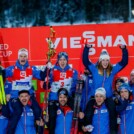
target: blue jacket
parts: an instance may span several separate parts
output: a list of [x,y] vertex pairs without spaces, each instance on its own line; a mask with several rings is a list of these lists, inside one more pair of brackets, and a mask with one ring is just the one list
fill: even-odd
[[28,106],[26,106],[25,105],[24,110],[19,121],[16,129],[15,134],[36,134],[35,125],[35,121],[32,109]]
[[133,128],[134,120],[134,101],[132,101],[132,102],[128,104],[125,110],[120,113],[121,122],[120,125],[119,134],[121,131],[121,134],[134,134],[134,126]]
[[67,89],[69,93],[70,96],[75,92],[76,88],[76,86],[78,75],[77,71],[73,69],[68,65],[63,69],[59,66],[57,65],[55,65],[51,71],[50,74],[50,80],[51,90],[49,94],[49,100],[56,100],[58,99],[57,94],[57,90],[58,92],[59,88],[63,87]]
[[56,124],[55,133],[56,134],[70,134],[72,125],[73,115],[73,111],[71,110],[67,111],[65,115],[64,114],[60,108],[57,110]]
[[[26,76],[25,79],[22,80],[6,81],[5,86],[6,95],[7,94],[11,94],[11,98],[17,98],[18,96],[18,92],[20,88],[14,89],[14,86],[19,86],[17,87],[22,86],[25,88],[25,87],[29,87],[29,89],[27,90],[29,90],[31,94],[35,92],[34,91],[31,82],[32,84],[32,79],[33,77],[39,79],[39,80],[42,79],[40,75],[41,73],[42,72],[35,67],[36,66],[31,66],[32,74],[28,77],[30,77],[28,81]],[[9,67],[5,69],[6,74],[6,78],[11,79],[13,77],[15,68],[16,66],[18,69],[19,70],[23,72],[23,71],[27,71],[25,70],[30,67],[28,62],[28,60],[24,66],[20,65],[18,60],[17,59],[15,66],[9,66]],[[15,81],[17,83],[14,85],[13,82]]]
[[104,103],[100,108],[96,108],[94,112],[93,120],[92,124],[94,128],[91,134],[110,134],[109,123],[110,125],[109,120],[109,114],[108,110],[105,105]]
[[88,56],[89,48],[87,47],[84,48],[83,57],[83,63],[86,68],[90,68],[89,69],[92,73],[93,76],[94,88],[92,92],[93,97],[95,93],[95,91],[96,89],[103,86],[103,82],[104,83],[104,87],[106,91],[106,97],[112,97],[112,83],[115,75],[128,64],[128,52],[126,48],[122,49],[122,54],[123,52],[122,59],[122,60],[116,64],[114,65],[113,66],[112,70],[110,75],[105,77],[99,74],[98,71],[97,64],[93,64],[88,58]]
[[81,103],[80,105],[81,111],[85,112],[84,111],[86,107],[86,105],[92,94],[91,94],[93,87],[93,80],[92,75],[84,75],[83,73],[83,75],[84,79],[83,77],[84,82],[84,86],[82,92]]
[[2,115],[0,115],[0,134],[6,134],[6,131],[8,123],[8,119]]

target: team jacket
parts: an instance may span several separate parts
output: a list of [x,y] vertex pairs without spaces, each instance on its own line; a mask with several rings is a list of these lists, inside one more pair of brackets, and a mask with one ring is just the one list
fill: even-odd
[[24,109],[20,119],[19,121],[16,129],[15,134],[36,134],[35,126],[35,122],[33,113],[32,109],[28,106],[26,106],[22,109]]
[[[93,97],[95,93],[95,90],[100,87],[104,87],[106,91],[106,96],[108,97],[112,97],[112,83],[115,75],[128,64],[128,52],[126,48],[123,48],[122,51],[123,55],[122,53],[122,60],[116,64],[114,65],[113,66],[111,73],[109,76],[105,75],[105,76],[100,75],[98,72],[97,64],[93,64],[88,58],[88,56],[89,48],[87,47],[84,48],[83,57],[83,63],[86,68],[90,68],[89,69],[92,73],[93,76],[94,88],[92,92]],[[105,71],[104,74],[106,74]]]
[[6,131],[8,123],[8,119],[2,115],[0,115],[0,134],[6,134]]
[[62,87],[67,89],[68,90],[70,95],[72,95],[73,92],[75,92],[76,84],[78,76],[78,75],[77,71],[73,69],[68,65],[63,69],[58,66],[53,66],[55,67],[51,70],[50,75],[50,80],[51,90],[49,96],[49,100],[55,100],[59,99],[57,97],[57,91],[60,90],[58,89]]
[[73,111],[69,108],[65,109],[67,110],[63,112],[60,108],[57,110],[56,124],[55,133],[56,134],[70,134],[72,125],[73,115]]
[[7,80],[5,84],[5,90],[7,94],[11,94],[11,98],[17,98],[18,96],[18,91],[21,90],[29,90],[31,94],[34,92],[32,85],[32,81],[33,77],[39,79],[41,79],[40,75],[41,71],[39,70],[34,66],[29,66],[28,62],[26,62],[26,64],[24,66],[20,65],[18,61],[17,61],[15,66],[11,66],[7,68],[6,69],[6,76]]
[[132,101],[132,102],[128,104],[125,110],[120,113],[121,122],[120,125],[119,134],[134,134],[134,126],[133,128],[134,120],[134,101]]
[[105,105],[104,103],[100,108],[96,108],[94,112],[93,120],[92,124],[94,128],[91,134],[110,134],[109,125],[109,114],[108,110]]

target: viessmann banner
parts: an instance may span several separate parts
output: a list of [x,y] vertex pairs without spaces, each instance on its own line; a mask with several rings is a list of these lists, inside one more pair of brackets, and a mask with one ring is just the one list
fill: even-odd
[[[127,47],[129,52],[129,62],[127,66],[118,74],[124,76],[129,76],[130,71],[134,68],[134,29],[133,31],[134,24],[132,23],[125,23],[123,24],[95,24],[85,25],[63,26],[53,26],[53,27],[56,32],[56,37],[54,42],[55,48],[57,53],[61,51],[65,51],[68,53],[69,57],[69,64],[72,64],[75,69],[80,70],[82,62],[81,61],[82,48],[81,41],[83,38],[87,39],[87,42],[93,46],[89,53],[89,56],[94,63],[97,62],[99,56],[102,49],[107,49],[111,58],[110,59],[113,64],[121,60],[121,54],[122,56],[121,50],[119,47],[120,44],[126,44]],[[6,28],[0,29],[0,57],[2,61],[2,65],[6,67],[10,65],[14,64],[18,56],[17,51],[18,53],[18,49],[23,48],[27,48],[29,51],[29,60],[31,65],[43,65],[45,64],[47,60],[46,58],[46,54],[48,50],[48,44],[46,39],[48,38],[50,34],[50,30],[49,26],[43,26],[45,27],[41,27],[19,28]],[[56,61],[57,54],[52,60],[53,65]]]

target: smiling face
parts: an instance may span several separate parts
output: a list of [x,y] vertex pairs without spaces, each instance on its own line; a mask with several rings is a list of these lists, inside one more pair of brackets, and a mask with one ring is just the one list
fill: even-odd
[[22,93],[19,95],[19,99],[21,103],[25,106],[27,105],[30,98],[30,95],[27,93]]
[[105,96],[99,93],[98,92],[95,96],[95,99],[98,106],[101,106],[105,99],[106,99]]
[[103,59],[101,62],[101,64],[104,70],[105,69],[107,68],[109,64],[109,60],[107,59]]
[[67,104],[67,100],[68,100],[67,96],[63,94],[59,95],[59,103],[61,106],[65,106]]
[[129,97],[129,93],[128,90],[124,88],[124,89],[121,90],[120,93],[121,98],[126,99],[130,98]]
[[62,56],[59,60],[58,62],[59,66],[63,69],[66,67],[67,63],[67,59],[66,58]]

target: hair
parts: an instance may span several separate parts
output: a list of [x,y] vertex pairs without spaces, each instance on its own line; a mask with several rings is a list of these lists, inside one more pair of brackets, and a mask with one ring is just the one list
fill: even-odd
[[[98,72],[100,75],[104,75],[103,72],[104,74],[103,70],[104,70],[102,65],[102,61],[100,61],[99,63],[98,61],[97,69],[98,67]],[[113,66],[109,61],[108,66],[106,69],[107,76],[109,76],[110,75],[113,68]]]
[[20,94],[25,93],[27,93],[29,96],[30,94],[28,90],[21,90],[21,92],[20,90],[18,94],[20,97]]

